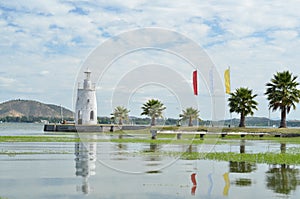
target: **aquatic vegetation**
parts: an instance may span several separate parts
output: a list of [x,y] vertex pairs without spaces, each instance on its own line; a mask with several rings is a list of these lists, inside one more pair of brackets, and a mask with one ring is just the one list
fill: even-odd
[[212,160],[221,161],[226,161],[245,162],[258,163],[277,164],[299,165],[300,165],[300,153],[275,153],[267,152],[269,153],[244,154],[229,152],[225,152],[205,153],[192,152],[190,153],[183,153],[181,157],[183,159],[193,160],[198,159]]
[[198,152],[188,152],[156,151],[145,151],[138,153],[141,155],[153,155],[162,156],[179,157],[180,159],[191,160],[213,160],[217,161],[240,162],[254,163],[271,164],[279,164],[296,165],[300,165],[300,153],[298,148],[293,148],[285,152],[287,153],[264,152],[266,153],[253,153],[245,154],[247,153],[224,152],[210,152],[206,153]]
[[30,155],[47,154],[73,154],[73,152],[69,151],[55,151],[51,150],[35,151],[6,151],[2,150],[1,152],[0,150],[0,155],[7,155],[11,157],[13,157],[17,155]]
[[282,137],[266,136],[262,137],[249,135],[242,138],[240,136],[236,135],[229,135],[221,139],[224,140],[238,140],[242,139],[247,140],[270,140],[278,142],[289,143],[300,144],[300,137]]
[[64,137],[46,136],[0,136],[0,142],[78,142],[81,140],[78,138],[68,137]]

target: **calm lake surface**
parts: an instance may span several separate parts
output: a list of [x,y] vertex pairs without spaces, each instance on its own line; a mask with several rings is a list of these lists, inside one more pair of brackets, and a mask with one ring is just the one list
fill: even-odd
[[[183,160],[178,157],[173,157],[148,153],[153,151],[162,152],[209,151],[220,152],[228,151],[240,153],[276,152],[280,153],[280,144],[272,141],[248,141],[232,140],[216,145],[210,143],[199,145],[188,146],[168,144],[161,145],[140,143],[120,143],[104,142],[92,143],[0,143],[0,150],[2,154],[0,158],[0,197],[11,199],[12,198],[76,198],[155,198],[252,198],[300,198],[300,167],[293,165],[272,165],[241,162],[234,162],[203,160]],[[0,135],[44,135],[42,124],[7,124],[1,123],[0,128]],[[287,151],[299,145],[286,144]]]

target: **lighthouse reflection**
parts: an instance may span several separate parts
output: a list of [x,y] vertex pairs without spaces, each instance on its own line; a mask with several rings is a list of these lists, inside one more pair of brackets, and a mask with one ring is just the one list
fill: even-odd
[[[77,187],[77,191],[81,191],[85,194],[89,193],[91,189],[88,181],[89,177],[95,175],[96,163],[97,143],[95,142],[77,142],[79,143],[75,143],[75,160],[76,176],[81,176],[82,178],[82,185]],[[91,140],[95,139],[97,137],[93,137],[97,135],[91,135],[87,137]]]

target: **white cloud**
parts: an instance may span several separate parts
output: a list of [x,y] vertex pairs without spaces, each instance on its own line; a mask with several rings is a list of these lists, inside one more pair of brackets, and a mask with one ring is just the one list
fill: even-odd
[[[195,1],[191,0],[183,1],[178,0],[170,1],[143,1],[137,0],[123,1],[119,0],[109,1],[64,1],[52,0],[34,1],[25,1],[2,1],[0,8],[0,74],[6,74],[0,78],[1,86],[8,89],[13,84],[19,84],[21,89],[30,88],[25,93],[37,93],[31,96],[46,101],[45,92],[52,103],[66,104],[69,108],[71,99],[67,99],[72,90],[78,69],[92,50],[102,42],[114,35],[131,29],[143,27],[160,27],[175,30],[186,35],[204,47],[216,65],[221,77],[226,67],[231,66],[232,76],[232,87],[247,86],[260,93],[264,91],[264,85],[272,76],[274,72],[289,69],[296,75],[300,74],[298,63],[300,47],[300,14],[296,8],[300,6],[300,1],[291,1],[287,3],[280,0],[269,1],[265,0],[241,1],[230,0],[226,1]],[[4,101],[11,98],[9,94],[0,94],[0,100]],[[171,61],[166,57],[159,60],[166,65],[172,65]],[[120,71],[126,70],[126,62],[121,62]],[[261,98],[262,109],[265,109],[265,100]],[[257,114],[266,115],[266,110],[260,110]],[[109,90],[110,86],[99,85],[105,90]]]
[[45,70],[44,70],[39,73],[39,74],[43,76],[50,74],[49,73],[49,71]]
[[17,81],[15,79],[11,78],[4,77],[0,77],[0,83],[1,87],[6,87],[11,86]]

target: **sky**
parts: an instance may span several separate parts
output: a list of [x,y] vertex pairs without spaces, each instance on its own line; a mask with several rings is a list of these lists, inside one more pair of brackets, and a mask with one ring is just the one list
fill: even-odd
[[[168,1],[158,0],[154,1],[138,0],[83,1],[43,0],[20,0],[8,1],[0,0],[0,103],[13,99],[29,99],[64,106],[74,111],[74,93],[77,89],[78,79],[89,58],[98,47],[111,40],[116,36],[133,30],[147,28],[156,28],[173,31],[185,36],[201,47],[214,65],[221,80],[224,72],[229,66],[231,73],[231,90],[241,87],[247,87],[257,94],[258,109],[253,116],[269,117],[268,102],[264,95],[265,85],[276,72],[288,70],[299,77],[300,71],[299,63],[300,41],[300,14],[298,10],[300,6],[300,1],[296,0],[285,1],[277,0],[246,0],[242,1],[228,0],[224,1],[176,0]],[[168,53],[150,49],[127,54],[117,59],[97,83],[98,116],[109,116],[113,109],[112,97],[122,81],[130,82],[126,71],[133,71],[132,76],[138,80],[143,79],[146,73],[135,76],[133,73],[145,65],[153,70],[157,67],[173,67],[172,71],[176,72],[191,86],[189,92],[186,96],[197,102],[201,119],[210,119],[212,112],[212,102],[205,79],[206,74],[199,74],[199,95],[195,98],[192,93],[191,78],[193,67],[183,62],[181,58]],[[147,99],[154,98],[160,99],[167,107],[165,117],[171,117],[176,118],[185,106],[181,104],[177,94],[167,86],[153,83],[144,84],[140,83],[128,96],[127,106],[131,111],[131,115],[139,116],[141,106]],[[300,118],[299,106],[296,111],[291,111],[287,118],[291,120]],[[280,117],[280,111],[271,112],[271,118],[276,119]],[[224,117],[230,117],[226,106]],[[226,105],[228,96],[224,95]],[[235,113],[231,117],[239,117]],[[169,76],[167,71],[164,76]]]

